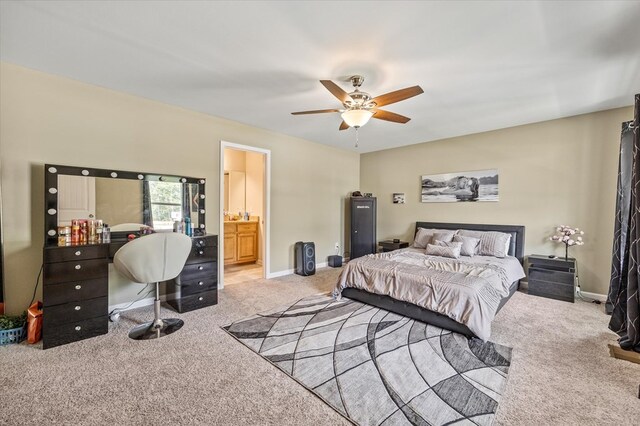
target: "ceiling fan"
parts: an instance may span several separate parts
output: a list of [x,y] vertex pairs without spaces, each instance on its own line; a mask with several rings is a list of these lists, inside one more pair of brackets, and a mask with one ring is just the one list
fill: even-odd
[[419,86],[415,86],[387,93],[373,98],[370,94],[359,90],[365,78],[359,75],[354,75],[350,79],[355,89],[352,93],[348,93],[330,80],[320,80],[320,83],[324,85],[335,97],[339,99],[344,107],[344,109],[330,109],[293,112],[292,115],[298,115],[340,112],[343,120],[338,130],[343,130],[353,127],[357,129],[367,123],[371,117],[382,120],[404,124],[408,122],[410,118],[391,112],[379,109],[379,107],[395,103],[415,96],[424,93],[423,89]]

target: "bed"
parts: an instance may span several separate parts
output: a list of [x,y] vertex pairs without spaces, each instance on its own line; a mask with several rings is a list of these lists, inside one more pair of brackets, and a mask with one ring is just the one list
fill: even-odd
[[518,288],[520,279],[525,277],[522,268],[525,230],[523,226],[426,222],[416,222],[414,236],[418,233],[418,228],[454,231],[458,230],[503,233],[511,235],[505,257],[501,259],[484,256],[462,257],[458,260],[425,255],[422,249],[409,248],[366,256],[350,261],[345,267],[338,281],[334,294],[337,298],[344,297],[371,305],[470,337],[477,337],[487,341],[490,334],[490,326],[493,319]]

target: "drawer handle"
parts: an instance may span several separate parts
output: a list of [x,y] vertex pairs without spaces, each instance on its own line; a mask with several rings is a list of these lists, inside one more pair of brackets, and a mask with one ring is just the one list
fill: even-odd
[[79,305],[77,305],[73,308],[77,311],[81,310],[81,306]]
[[82,266],[80,265],[75,265],[75,269],[78,270],[80,270]]
[[77,290],[79,290],[83,287],[80,285],[76,285],[75,288]]
[[205,268],[203,266],[199,266],[198,269],[198,270],[202,270]]
[[201,301],[204,299],[203,297],[199,297],[198,300]]
[[75,329],[77,331],[81,331],[82,327],[80,326],[76,326]]
[[199,283],[198,281],[198,285],[201,286],[204,284],[201,280]]
[[203,250],[199,250],[198,253],[199,255],[203,255],[204,251]]
[[81,255],[81,251],[79,250],[75,252],[76,257],[77,256],[80,256]]

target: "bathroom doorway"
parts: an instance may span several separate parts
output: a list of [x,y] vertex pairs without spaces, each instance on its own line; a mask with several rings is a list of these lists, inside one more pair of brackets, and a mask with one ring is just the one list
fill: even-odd
[[269,205],[270,151],[264,149],[222,141],[220,155],[220,206],[219,259],[219,288],[267,277],[269,276]]

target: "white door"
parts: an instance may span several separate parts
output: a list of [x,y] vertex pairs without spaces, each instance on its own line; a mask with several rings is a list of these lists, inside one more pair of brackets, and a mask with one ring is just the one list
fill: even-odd
[[70,225],[72,219],[95,219],[95,177],[58,175],[58,225]]

